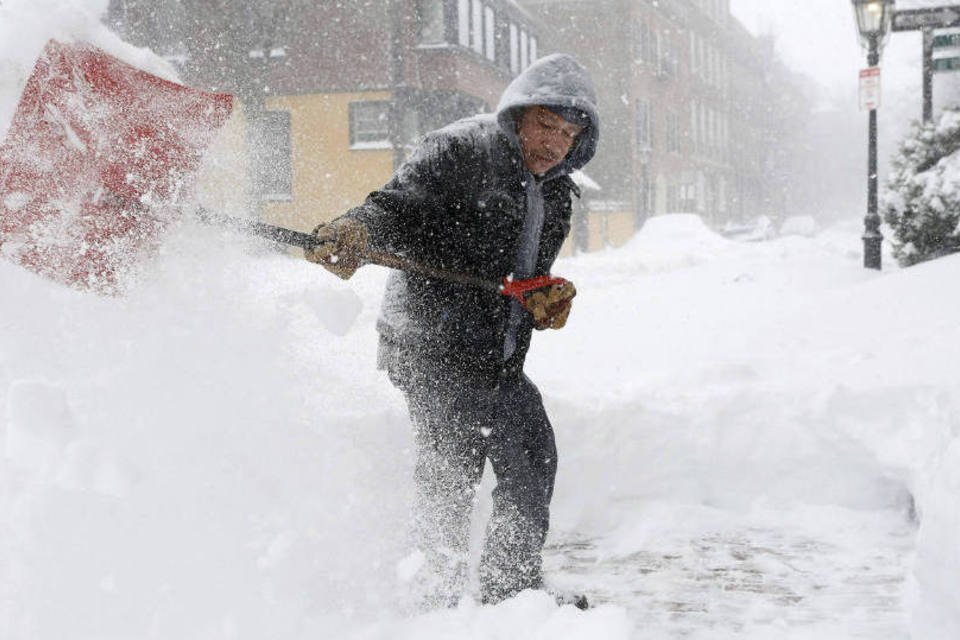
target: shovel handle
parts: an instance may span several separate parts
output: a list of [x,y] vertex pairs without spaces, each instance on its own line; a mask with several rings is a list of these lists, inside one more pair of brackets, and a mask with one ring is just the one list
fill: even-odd
[[196,214],[199,220],[208,224],[220,226],[271,240],[283,244],[307,249],[313,246],[314,242],[312,234],[297,231],[261,222],[215,213],[202,208],[198,208]]
[[[308,250],[314,247],[316,243],[314,235],[258,221],[243,219],[216,213],[200,208],[197,212],[197,217],[202,221],[267,239],[283,244]],[[447,270],[426,265],[393,254],[382,252],[368,251],[363,257],[365,263],[391,268],[449,282],[457,283],[500,292],[502,287],[499,283],[467,274]]]

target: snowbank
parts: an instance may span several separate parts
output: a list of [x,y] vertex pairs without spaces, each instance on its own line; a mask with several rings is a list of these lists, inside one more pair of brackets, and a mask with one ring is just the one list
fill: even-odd
[[[690,220],[676,219],[676,226],[642,233],[623,250],[561,262],[556,271],[576,282],[581,295],[563,336],[546,335],[532,354],[531,374],[551,400],[562,437],[556,523],[563,529],[607,537],[607,553],[649,550],[648,517],[664,518],[661,505],[695,505],[728,513],[728,524],[774,509],[786,521],[806,505],[859,510],[890,510],[919,518],[912,625],[915,638],[956,638],[960,605],[952,579],[960,569],[955,461],[958,430],[958,352],[960,302],[942,293],[944,285],[960,276],[960,259],[950,258],[922,267],[873,273],[861,268],[857,234],[831,231],[812,238],[788,237],[758,244],[711,244],[719,251],[698,263],[690,255],[704,256],[699,232],[691,233]],[[585,375],[569,376],[560,361]],[[678,268],[658,272],[656,268],[669,263]],[[682,517],[671,526],[684,528]]]
[[628,242],[624,250],[636,256],[641,256],[646,267],[653,271],[666,270],[703,263],[708,261],[730,248],[731,242],[709,229],[697,214],[668,214],[653,217],[646,221],[641,232]]
[[[375,370],[374,322],[383,272],[367,268],[344,284],[309,265],[189,224],[173,235],[123,299],[102,299],[56,287],[12,265],[0,264],[0,293],[6,303],[0,345],[0,507],[9,515],[0,532],[4,571],[0,636],[14,638],[144,636],[180,638],[447,637],[463,632],[477,638],[540,637],[632,637],[622,602],[585,613],[557,608],[535,593],[490,609],[466,603],[456,610],[406,618],[399,608],[412,451],[402,399]],[[953,259],[880,275],[862,270],[857,253],[831,235],[742,245],[709,239],[718,253],[699,262],[684,259],[702,246],[669,239],[702,233],[683,220],[623,249],[561,261],[556,271],[575,280],[581,292],[566,330],[538,335],[529,370],[544,394],[558,433],[561,467],[554,507],[553,540],[595,538],[601,558],[671,550],[664,542],[694,532],[710,540],[731,523],[789,523],[793,529],[825,533],[830,521],[854,511],[896,514],[906,524],[915,498],[919,518],[913,628],[930,638],[950,637],[958,608],[951,580],[959,568],[955,542],[956,360],[956,303],[940,294],[939,283],[955,278],[960,262]],[[872,535],[854,525],[830,534],[834,547],[852,552]],[[753,619],[733,637],[769,638],[770,623]],[[651,637],[671,637],[671,615],[644,626]],[[814,629],[842,639],[846,613]],[[644,588],[668,594],[674,585],[653,578]],[[565,586],[582,587],[573,574],[561,577]]]
[[399,400],[376,376],[369,338],[349,328],[362,306],[354,293],[306,265],[283,257],[256,258],[208,230],[193,227],[170,239],[168,254],[153,262],[140,287],[124,300],[106,300],[57,288],[9,264],[0,265],[5,312],[0,347],[3,462],[0,466],[0,502],[8,515],[2,564],[10,570],[0,613],[0,636],[12,638],[99,637],[107,636],[220,637],[210,629],[238,629],[236,637],[296,637],[309,609],[383,607],[396,585],[393,566],[402,553],[409,460],[406,423]]

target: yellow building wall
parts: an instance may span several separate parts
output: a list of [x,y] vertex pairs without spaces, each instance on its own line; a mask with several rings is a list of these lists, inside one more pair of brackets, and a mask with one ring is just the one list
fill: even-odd
[[[597,251],[607,247],[619,247],[626,243],[636,231],[634,227],[634,217],[631,212],[591,212],[588,217],[588,251]],[[565,247],[570,243],[568,238]]]
[[[266,201],[262,203],[263,220],[300,231],[311,231],[318,223],[331,220],[363,201],[370,192],[384,184],[393,172],[393,149],[350,149],[349,132],[349,103],[356,101],[390,100],[390,92],[358,92],[269,97],[266,102],[266,109],[289,111],[291,119],[293,198],[285,201]],[[248,163],[245,138],[246,122],[241,105],[237,104],[233,115],[211,146],[198,177],[198,189],[201,203],[212,210],[244,215],[246,199],[250,192]],[[633,213],[625,211],[588,213],[588,251],[596,251],[608,246],[622,246],[635,233]],[[572,254],[572,243],[569,236],[561,251],[564,256]]]
[[635,230],[634,227],[633,215],[628,212],[611,212],[605,214],[607,219],[607,245],[614,247],[619,247],[626,243],[632,236]]
[[602,213],[591,213],[588,217],[588,236],[587,251],[596,251],[604,246],[604,222]]
[[355,101],[389,100],[392,96],[388,91],[354,93],[313,94],[269,97],[265,109],[289,111],[291,119],[293,198],[289,201],[263,202],[263,217],[265,221],[301,231],[310,231],[320,222],[329,221],[362,202],[370,192],[384,184],[393,172],[393,149],[350,150],[349,129],[349,103]]

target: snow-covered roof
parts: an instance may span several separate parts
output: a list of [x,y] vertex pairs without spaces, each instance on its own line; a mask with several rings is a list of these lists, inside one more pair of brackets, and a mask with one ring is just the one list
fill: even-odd
[[582,170],[575,170],[569,175],[575,184],[583,190],[598,191],[602,190],[601,186],[591,178]]

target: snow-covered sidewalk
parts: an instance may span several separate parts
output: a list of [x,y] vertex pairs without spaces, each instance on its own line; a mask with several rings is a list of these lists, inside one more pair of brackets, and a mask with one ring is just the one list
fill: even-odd
[[903,594],[916,532],[899,511],[861,511],[831,507],[811,508],[746,515],[739,518],[704,508],[626,505],[638,520],[656,524],[616,533],[613,539],[561,539],[548,547],[547,565],[559,583],[584,589],[598,602],[620,603],[627,608],[638,638],[856,638],[884,640],[909,638]]

